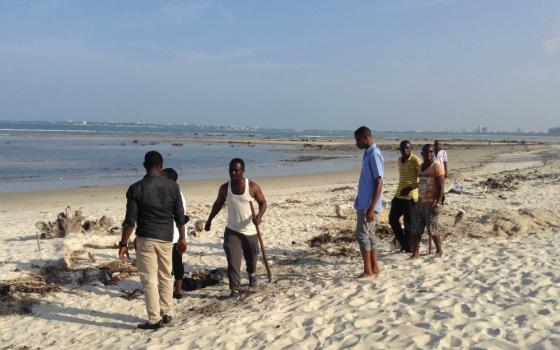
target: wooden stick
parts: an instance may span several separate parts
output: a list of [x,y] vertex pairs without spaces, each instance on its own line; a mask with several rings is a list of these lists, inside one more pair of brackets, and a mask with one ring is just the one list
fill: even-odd
[[[263,261],[266,268],[269,281],[270,282],[272,282],[272,274],[267,258],[266,254],[262,237],[260,231],[259,225],[255,224],[257,235],[260,245]],[[252,202],[249,202],[250,205],[253,218],[257,217],[255,216],[255,210]]]
[[38,232],[36,238],[37,240],[38,250],[41,251],[40,240],[40,235]]

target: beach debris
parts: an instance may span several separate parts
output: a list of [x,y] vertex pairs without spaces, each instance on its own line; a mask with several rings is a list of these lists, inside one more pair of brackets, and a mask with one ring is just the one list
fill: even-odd
[[133,300],[138,298],[144,294],[142,290],[135,288],[137,289],[129,290],[122,290],[121,293],[120,297],[123,298],[127,300]]
[[204,229],[206,222],[205,220],[197,220],[194,224],[195,233],[194,231],[193,234],[195,237],[198,233],[202,233]]
[[343,210],[339,204],[336,204],[335,207],[335,212],[337,217],[341,219],[346,219],[348,218],[348,214]]
[[285,200],[285,203],[290,204],[301,204],[302,202],[302,201],[295,199],[290,199],[290,198]]
[[526,175],[518,173],[509,173],[499,177],[494,178],[492,177],[488,178],[484,181],[480,181],[480,185],[487,187],[488,190],[516,190],[518,187],[520,181],[524,181],[530,178]]
[[91,234],[98,233],[105,234],[109,232],[114,235],[118,230],[115,227],[111,228],[112,224],[112,220],[104,215],[99,220],[86,220],[81,211],[75,211],[68,205],[63,212],[58,214],[56,220],[50,222],[40,221],[35,224],[35,226],[39,231],[39,237],[43,239],[61,238],[71,234]]
[[32,306],[40,301],[37,296],[42,297],[50,293],[62,291],[59,286],[49,281],[44,275],[37,273],[31,273],[26,276],[4,282],[0,282],[0,316],[28,314],[32,313]]
[[454,223],[453,226],[455,226],[460,222],[462,221],[464,214],[465,213],[461,210],[459,210],[455,217]]
[[391,225],[378,223],[376,225],[376,233],[379,239],[393,239],[394,235],[392,229],[390,226]]
[[[87,243],[83,244],[84,249],[85,248],[96,249],[120,249],[119,244],[120,243],[116,242],[112,244],[103,244]],[[134,241],[129,241],[127,244],[128,249],[134,249]]]
[[110,229],[113,223],[111,219],[105,216],[103,216],[98,220],[85,220],[82,225],[83,232],[86,233],[91,233],[97,231],[106,231]]
[[181,143],[171,143],[172,146],[180,147],[184,145]]
[[357,188],[353,186],[343,186],[341,187],[337,187],[331,190],[331,192],[345,191],[348,190],[354,190]]
[[191,272],[188,276],[183,278],[183,289],[187,291],[191,291],[204,288],[222,283],[227,275],[227,270],[224,268],[219,268],[214,270],[206,271],[207,270],[201,271]]

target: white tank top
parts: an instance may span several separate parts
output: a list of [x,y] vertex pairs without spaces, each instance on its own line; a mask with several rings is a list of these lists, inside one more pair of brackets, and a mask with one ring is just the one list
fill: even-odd
[[249,202],[254,202],[250,194],[249,185],[249,179],[245,178],[245,190],[243,194],[237,195],[233,194],[230,181],[228,184],[228,191],[226,201],[228,212],[227,227],[232,230],[247,235],[255,235],[257,232],[252,220],[252,214]]

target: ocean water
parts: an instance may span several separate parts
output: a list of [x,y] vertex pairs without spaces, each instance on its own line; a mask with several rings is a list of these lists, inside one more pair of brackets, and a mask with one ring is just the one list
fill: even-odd
[[[350,139],[354,136],[351,130],[315,130],[242,128],[226,127],[205,127],[193,125],[179,125],[49,122],[0,122],[0,192],[13,192],[133,183],[144,175],[142,165],[144,154],[151,150],[158,150],[164,157],[164,166],[176,168],[181,180],[196,179],[226,179],[228,161],[236,156],[245,159],[248,177],[288,175],[360,169],[361,152],[343,152],[328,154],[331,158],[300,162],[288,161],[303,156],[314,156],[313,151],[286,145],[210,143],[195,142],[173,145],[173,138],[184,136],[241,137],[249,141],[254,138],[310,140],[317,139]],[[519,139],[520,135],[466,135],[434,133],[404,133],[376,132],[375,137],[402,139],[436,138],[453,139]],[[398,158],[397,152],[384,152],[385,162]],[[548,138],[532,136],[524,139],[531,140],[544,140]]]
[[145,172],[142,166],[144,154],[151,150],[156,150],[164,156],[164,167],[171,167],[178,171],[180,180],[228,178],[227,167],[230,160],[236,156],[245,160],[247,176],[271,176],[300,174],[353,169],[359,167],[359,151],[335,155],[336,159],[317,160],[302,162],[288,161],[298,157],[314,155],[310,152],[300,151],[296,153],[297,146],[281,145],[210,143],[197,142],[183,143],[179,147],[168,139],[159,142],[150,137],[149,141],[143,142],[140,134],[136,143],[130,138],[124,140],[117,135],[100,137],[73,135],[46,135],[40,132],[35,132],[31,134],[7,133],[0,134],[0,192],[16,192],[78,187],[85,186],[99,186],[131,183],[141,178]]

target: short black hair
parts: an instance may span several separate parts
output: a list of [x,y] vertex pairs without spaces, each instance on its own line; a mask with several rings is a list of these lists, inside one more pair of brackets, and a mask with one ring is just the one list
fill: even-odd
[[234,158],[230,161],[229,166],[230,168],[235,164],[237,163],[240,164],[242,169],[245,170],[245,165],[244,161],[240,158]]
[[432,144],[428,143],[426,145],[425,143],[422,149],[423,151],[431,147],[431,148],[435,148],[434,147]]
[[163,171],[167,178],[175,182],[177,181],[178,177],[178,173],[172,168],[164,168]]
[[355,130],[354,135],[355,137],[362,136],[367,136],[371,137],[372,135],[371,131],[368,127],[364,126],[362,126]]
[[151,169],[157,167],[162,167],[163,165],[163,158],[161,154],[159,152],[155,151],[150,151],[145,154],[144,165],[145,169]]
[[404,146],[408,144],[412,145],[410,141],[408,140],[405,140],[401,141],[399,148],[399,149],[404,148]]

